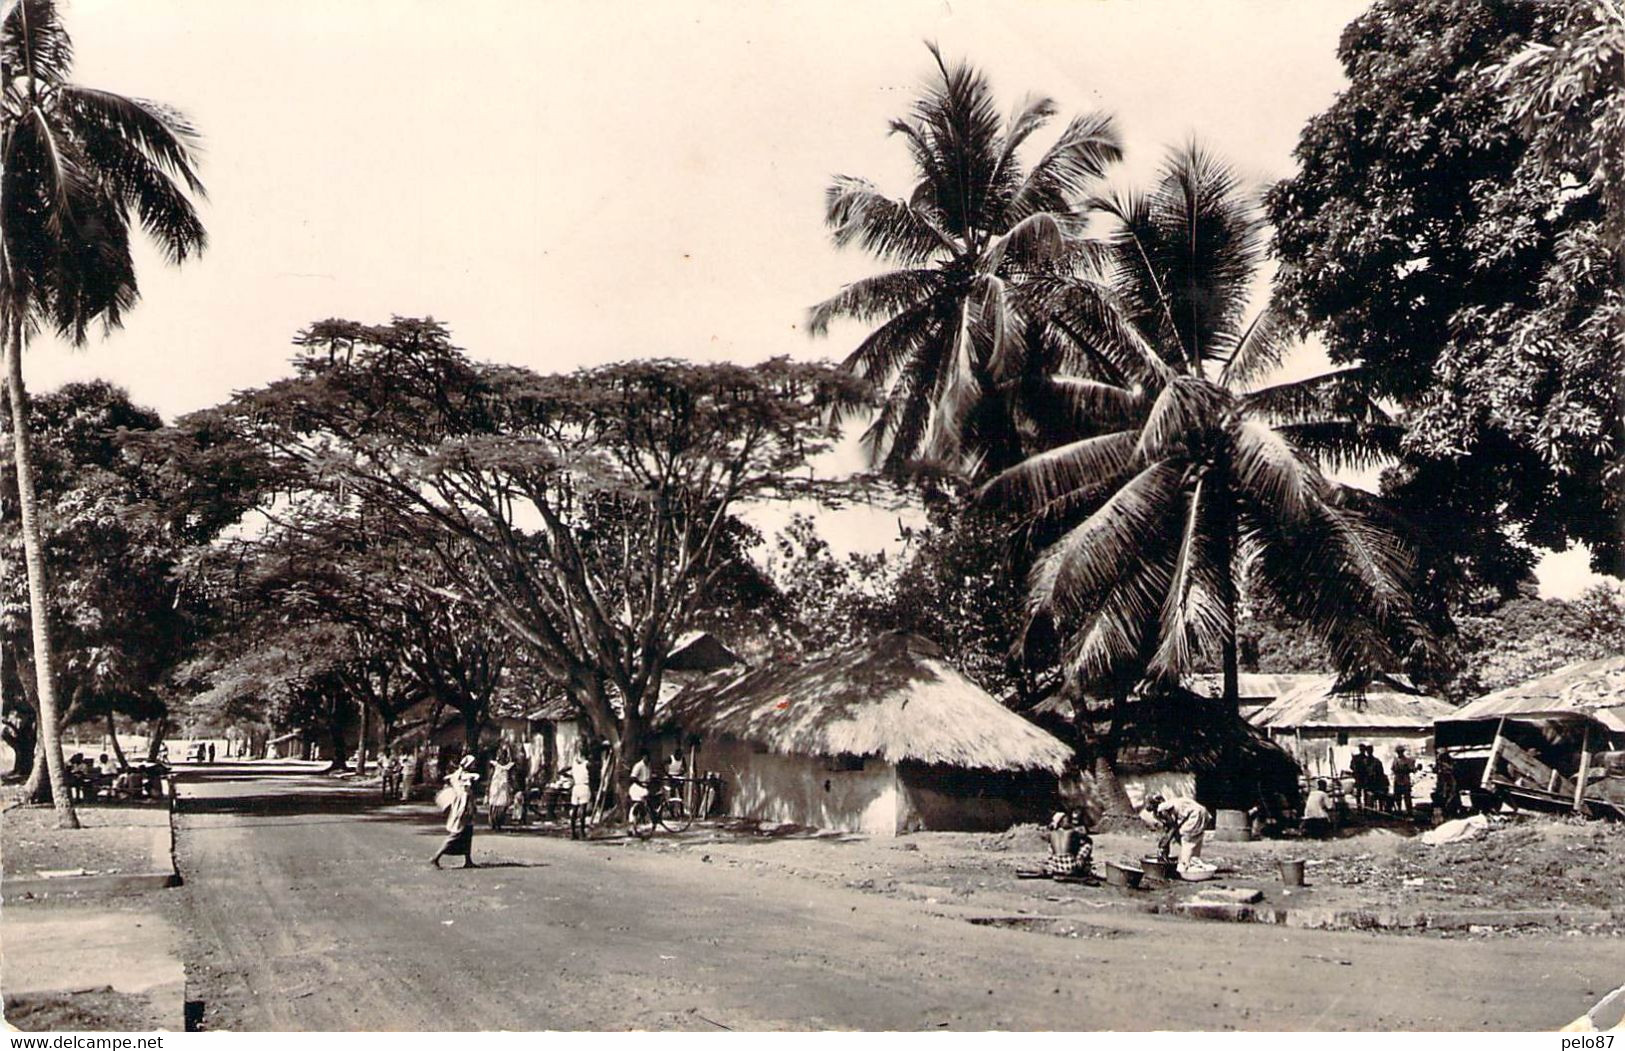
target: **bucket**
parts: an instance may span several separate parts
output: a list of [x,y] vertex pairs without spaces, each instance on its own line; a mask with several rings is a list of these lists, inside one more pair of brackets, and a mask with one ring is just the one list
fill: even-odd
[[1173,863],[1163,861],[1155,857],[1146,857],[1141,860],[1141,866],[1145,879],[1163,882],[1168,881],[1173,868]]
[[1279,862],[1281,880],[1284,886],[1293,887],[1301,887],[1305,885],[1305,861],[1301,859],[1283,860]]
[[1107,882],[1111,885],[1137,889],[1145,873],[1142,869],[1117,864],[1113,862],[1106,862],[1105,867]]

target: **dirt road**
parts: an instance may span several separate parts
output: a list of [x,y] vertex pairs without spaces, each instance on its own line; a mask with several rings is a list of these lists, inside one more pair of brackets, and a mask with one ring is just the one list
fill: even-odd
[[667,853],[617,840],[581,844],[533,833],[476,836],[477,869],[435,871],[424,864],[439,838],[438,816],[427,804],[381,805],[371,793],[312,773],[222,765],[186,776],[177,844],[186,887],[169,894],[184,934],[189,998],[203,1002],[204,1028],[272,1030],[857,1028],[868,1029],[1551,1029],[1573,1019],[1625,976],[1625,943],[1544,937],[1472,942],[1208,923],[1103,912],[1065,936],[979,925],[929,914],[917,904],[706,862],[702,853]]

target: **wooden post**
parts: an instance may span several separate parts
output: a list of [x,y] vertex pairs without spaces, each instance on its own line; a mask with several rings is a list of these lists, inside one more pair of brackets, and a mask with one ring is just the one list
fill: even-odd
[[1498,724],[1491,752],[1487,760],[1481,780],[1481,788],[1488,791],[1492,786],[1492,779],[1496,763],[1502,750],[1503,744],[1502,730],[1504,729],[1505,717],[1502,717]]
[[1590,765],[1589,740],[1589,733],[1590,727],[1589,722],[1585,725],[1582,742],[1580,764],[1576,779],[1576,784],[1573,804],[1573,808],[1576,813],[1583,813],[1583,798]]

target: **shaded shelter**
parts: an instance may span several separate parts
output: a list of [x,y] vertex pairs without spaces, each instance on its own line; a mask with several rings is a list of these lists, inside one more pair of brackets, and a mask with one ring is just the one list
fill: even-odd
[[1625,655],[1576,663],[1480,698],[1438,720],[1435,729],[1435,745],[1455,762],[1458,783],[1527,807],[1625,815]]

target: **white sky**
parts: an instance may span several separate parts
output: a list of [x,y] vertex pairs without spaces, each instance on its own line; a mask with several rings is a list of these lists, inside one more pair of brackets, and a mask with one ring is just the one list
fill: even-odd
[[[1334,44],[1366,0],[1038,0],[986,2],[611,3],[543,0],[73,0],[65,6],[80,82],[179,105],[205,133],[210,252],[178,271],[144,255],[143,299],[122,331],[79,352],[38,341],[26,366],[35,390],[90,376],[109,377],[170,417],[284,375],[294,331],[325,316],[384,321],[391,313],[439,317],[474,356],[548,371],[643,355],[754,360],[778,354],[839,358],[861,334],[850,326],[815,344],[801,330],[806,308],[874,267],[859,251],[835,252],[821,223],[823,191],[832,173],[863,174],[902,194],[910,187],[907,157],[885,123],[905,111],[930,67],[924,39],[983,67],[1007,108],[1029,91],[1055,97],[1064,115],[1099,108],[1114,114],[1129,153],[1117,179],[1143,186],[1168,147],[1196,134],[1258,184],[1290,174],[1298,131],[1342,86]],[[894,533],[889,514],[832,521],[841,547],[874,546]],[[1570,555],[1541,573],[1550,594],[1577,592],[1588,576]],[[1306,354],[1291,371],[1311,372],[1317,355]]]

